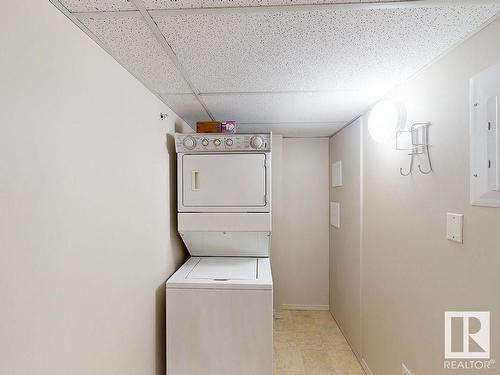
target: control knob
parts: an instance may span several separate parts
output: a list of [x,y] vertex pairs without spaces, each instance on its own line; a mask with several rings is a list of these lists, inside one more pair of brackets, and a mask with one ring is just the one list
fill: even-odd
[[250,146],[255,149],[260,149],[264,144],[264,139],[260,136],[253,136],[250,140]]
[[209,144],[209,140],[206,138],[202,139],[202,142],[201,142],[203,146],[208,146]]
[[220,146],[221,144],[221,140],[219,139],[215,139],[213,142],[215,146]]
[[225,142],[226,146],[232,146],[233,144],[233,140],[229,138],[230,139],[226,139]]
[[196,142],[195,138],[191,136],[188,136],[183,139],[183,145],[186,149],[191,150],[195,148],[196,146]]

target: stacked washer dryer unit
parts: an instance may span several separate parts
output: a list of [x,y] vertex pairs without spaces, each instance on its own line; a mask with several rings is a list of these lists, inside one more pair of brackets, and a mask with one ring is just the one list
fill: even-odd
[[192,257],[168,280],[166,285],[167,353],[167,375],[272,375],[272,364],[273,286],[269,259],[271,228],[271,134],[176,134],[176,150],[178,154],[178,230]]

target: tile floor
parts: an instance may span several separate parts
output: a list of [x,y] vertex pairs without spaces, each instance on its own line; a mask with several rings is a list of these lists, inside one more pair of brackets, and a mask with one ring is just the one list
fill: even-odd
[[364,375],[362,368],[350,348],[336,323],[329,312],[325,311],[283,311],[283,317],[274,321],[274,375],[322,375],[326,374],[337,375]]

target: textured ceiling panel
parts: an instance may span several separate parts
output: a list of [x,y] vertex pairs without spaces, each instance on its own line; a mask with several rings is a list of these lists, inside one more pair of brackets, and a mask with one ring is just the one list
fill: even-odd
[[165,94],[160,96],[166,104],[179,116],[185,121],[191,125],[195,125],[197,121],[209,121],[210,119],[206,112],[198,101],[194,95],[171,95]]
[[[288,5],[294,5],[305,4],[309,5],[316,4],[356,3],[380,3],[382,0],[311,0],[143,0],[148,9],[169,9],[192,8],[208,8],[231,7],[254,7],[265,6]],[[406,0],[388,0],[394,2],[404,1]]]
[[59,0],[69,11],[74,12],[106,11],[131,10],[137,9],[133,4],[126,0]]
[[286,123],[337,122],[346,122],[367,109],[375,101],[375,97],[371,97],[359,92],[338,92],[336,93],[302,93],[260,94],[202,95],[203,100],[216,119],[221,120],[234,120],[240,123]]
[[284,124],[238,124],[238,132],[253,133],[261,133],[272,132],[289,137],[323,137],[330,136],[342,128],[346,124],[342,122],[343,123],[316,124],[306,123]]
[[184,80],[180,75],[164,50],[140,16],[108,16],[110,17],[82,18],[82,22],[97,38],[101,40],[111,54],[125,67],[153,91],[157,93],[187,93],[191,92]]
[[176,14],[155,14],[154,18],[197,88],[202,92],[292,91],[297,90],[352,90],[367,89],[373,92],[382,93],[413,74],[449,48],[463,40],[487,20],[500,11],[500,4],[486,6],[477,5],[382,9],[351,9],[347,8],[285,11]]
[[[143,0],[180,62],[187,77],[202,94],[202,100],[218,120],[236,120],[245,131],[273,130],[291,136],[315,136],[330,135],[362,112],[394,86],[410,77],[456,44],[464,40],[500,11],[500,1],[461,3],[449,1],[435,2],[431,5],[382,7],[264,7],[276,5],[379,2],[372,0]],[[128,0],[60,0],[71,12],[115,12],[109,13],[78,15],[80,21],[101,41],[103,46],[126,68],[154,92],[159,93],[171,109],[192,125],[199,120],[210,119],[150,29]],[[188,8],[225,8],[233,9],[192,10]]]

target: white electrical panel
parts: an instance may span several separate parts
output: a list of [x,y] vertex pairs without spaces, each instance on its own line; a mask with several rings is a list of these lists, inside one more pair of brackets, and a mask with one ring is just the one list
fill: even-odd
[[331,167],[332,183],[332,187],[339,187],[343,185],[342,170],[342,161],[338,161],[333,163]]
[[499,159],[500,134],[498,130],[498,108],[499,96],[494,96],[489,99],[487,103],[487,117],[488,139],[487,143],[488,159],[488,188],[493,191],[500,191],[500,157]]
[[499,63],[473,76],[470,81],[470,200],[472,205],[495,207],[500,207],[500,124],[499,120],[500,110],[500,63]]
[[454,241],[459,243],[463,243],[463,227],[464,215],[460,214],[448,213],[447,216],[447,236],[448,240]]

